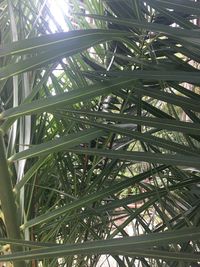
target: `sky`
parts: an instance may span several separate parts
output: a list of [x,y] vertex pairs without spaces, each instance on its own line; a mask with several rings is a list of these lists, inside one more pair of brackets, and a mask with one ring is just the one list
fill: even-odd
[[[68,6],[68,0],[48,0],[49,6],[50,6],[50,10],[56,21],[61,27],[63,31],[68,31],[68,27],[67,24],[64,19],[63,13],[67,14],[69,9]],[[49,22],[50,28],[51,28],[53,32],[55,32],[57,31],[55,26],[53,22],[51,21]]]

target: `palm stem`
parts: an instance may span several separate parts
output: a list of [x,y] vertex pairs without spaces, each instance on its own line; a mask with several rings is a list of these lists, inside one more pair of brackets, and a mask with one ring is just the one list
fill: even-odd
[[[1,205],[4,216],[5,222],[8,238],[20,239],[20,233],[17,216],[17,208],[14,197],[12,187],[11,177],[10,176],[7,162],[5,154],[5,146],[2,132],[0,132],[0,197]],[[21,267],[25,266],[25,262],[19,262],[14,264],[15,267]],[[11,247],[12,251],[18,251],[19,249],[15,247]]]

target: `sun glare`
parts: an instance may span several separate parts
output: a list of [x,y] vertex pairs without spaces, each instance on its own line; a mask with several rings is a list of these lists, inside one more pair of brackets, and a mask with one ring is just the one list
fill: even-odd
[[[68,0],[48,0],[48,3],[50,11],[54,18],[56,23],[58,24],[62,31],[68,31],[69,29],[66,22],[64,18],[67,14],[68,16],[69,9],[69,5]],[[51,29],[53,32],[57,32],[58,30],[57,26],[55,24],[51,19],[49,22],[49,25]]]

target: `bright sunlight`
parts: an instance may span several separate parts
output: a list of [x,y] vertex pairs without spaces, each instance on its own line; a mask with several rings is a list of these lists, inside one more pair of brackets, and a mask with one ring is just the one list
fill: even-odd
[[67,24],[65,20],[65,18],[69,11],[69,1],[67,0],[48,0],[48,3],[50,11],[53,16],[53,18],[49,20],[49,25],[52,31],[55,32],[57,31],[60,26],[60,30],[64,31],[68,31],[69,29]]

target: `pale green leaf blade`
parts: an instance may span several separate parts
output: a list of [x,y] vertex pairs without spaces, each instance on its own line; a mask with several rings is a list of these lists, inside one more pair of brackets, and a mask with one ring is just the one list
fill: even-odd
[[[122,238],[118,238],[107,240],[93,241],[75,244],[68,244],[46,248],[39,249],[35,249],[31,251],[24,252],[14,253],[10,255],[0,256],[0,261],[20,260],[24,260],[39,259],[53,257],[60,257],[70,255],[84,254],[88,255],[95,254],[107,254],[105,253],[114,254],[119,253],[119,251],[130,251],[130,247],[133,249],[145,248],[157,246],[161,246],[173,243],[173,244],[177,244],[184,241],[198,240],[200,236],[199,228],[187,228],[182,230],[172,231],[168,231],[161,233],[154,233],[146,235]],[[200,255],[198,254],[194,255],[195,260],[200,260]],[[188,254],[185,255],[189,256]],[[188,258],[191,259],[191,257]]]
[[50,141],[37,145],[33,146],[30,148],[23,151],[17,153],[10,158],[9,161],[14,161],[24,159],[41,156],[51,154],[49,153],[54,153],[65,150],[70,147],[72,147],[79,144],[86,143],[102,135],[103,131],[98,129],[92,128],[94,129],[89,129],[85,130],[62,137],[58,138],[54,140]]

